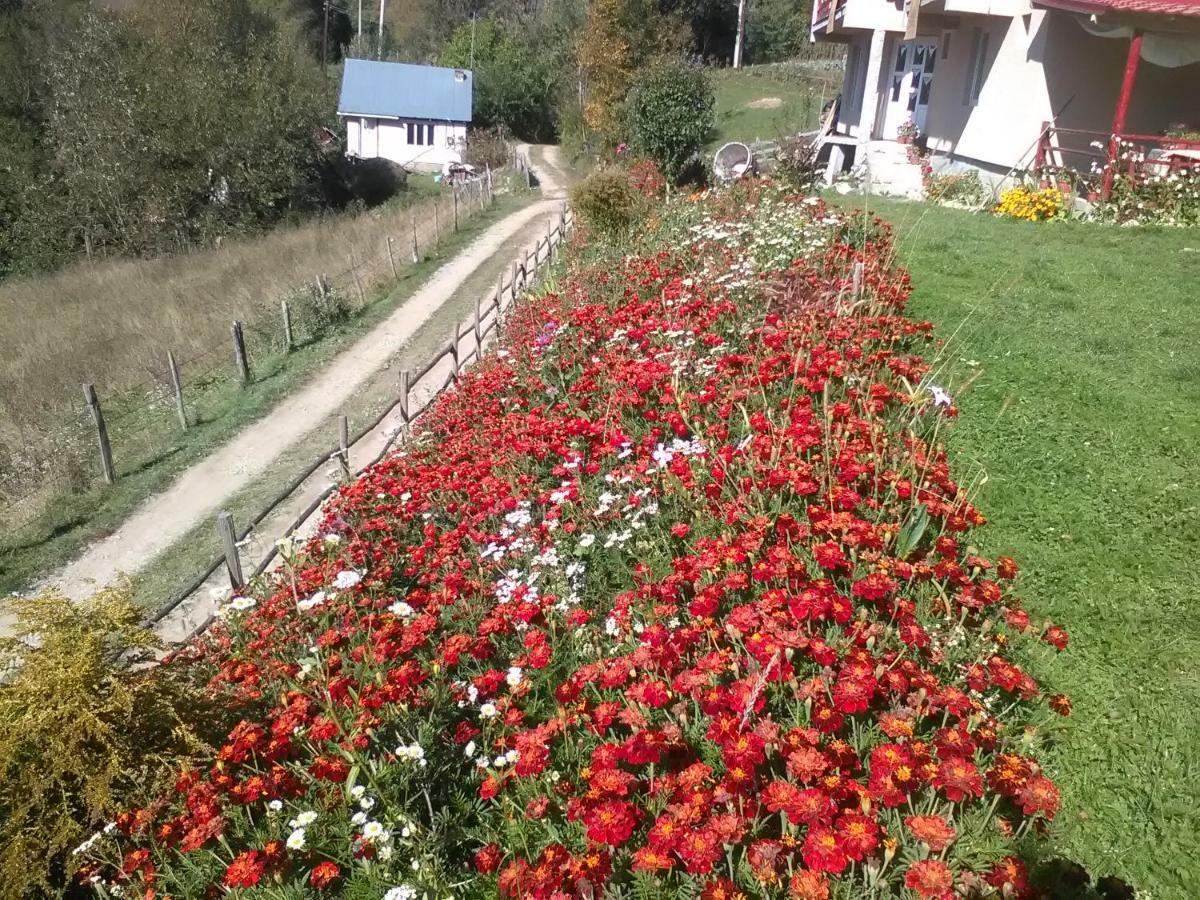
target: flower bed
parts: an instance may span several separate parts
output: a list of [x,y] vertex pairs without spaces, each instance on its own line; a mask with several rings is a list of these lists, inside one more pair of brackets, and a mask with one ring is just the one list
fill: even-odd
[[[908,276],[894,268],[886,226],[841,220],[817,201],[792,199],[752,181],[665,207],[634,248],[577,247],[558,287],[518,309],[494,352],[433,409],[422,437],[339,492],[320,533],[266,588],[230,602],[223,622],[191,661],[246,716],[206,770],[181,774],[174,798],[121,817],[99,883],[189,899],[240,888],[246,896],[449,897],[683,897],[1019,894],[1027,889],[1021,848],[1056,814],[1059,794],[1036,758],[1052,714],[1070,709],[1065,696],[1044,701],[1023,654],[1068,640],[1058,627],[1032,623],[1014,592],[1015,562],[976,556],[969,533],[985,521],[951,473],[936,438],[956,412],[950,396],[929,382],[931,326],[904,317]],[[863,262],[862,300],[851,287],[854,262]]]

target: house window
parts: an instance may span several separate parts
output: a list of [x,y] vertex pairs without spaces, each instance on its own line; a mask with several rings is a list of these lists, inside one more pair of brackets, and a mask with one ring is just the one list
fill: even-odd
[[433,144],[433,125],[428,123],[422,123],[410,122],[406,124],[406,131],[407,143],[412,146],[429,146]]
[[846,82],[848,86],[848,91],[844,101],[844,108],[848,110],[855,110],[860,109],[861,95],[864,86],[860,79],[863,74],[859,71],[862,49],[857,43],[850,46],[847,62],[847,75]]
[[986,68],[990,34],[981,28],[977,27],[973,29],[971,53],[968,62],[965,82],[964,105],[974,106],[978,103],[986,75]]

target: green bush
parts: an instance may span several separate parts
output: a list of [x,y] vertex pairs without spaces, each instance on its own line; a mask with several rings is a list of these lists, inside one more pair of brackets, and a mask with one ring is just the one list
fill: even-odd
[[644,199],[632,182],[626,170],[615,168],[604,168],[594,173],[572,189],[571,198],[573,208],[589,231],[607,237],[619,237],[628,233],[642,215]]
[[664,61],[651,66],[638,74],[627,100],[627,116],[635,151],[656,161],[668,179],[676,182],[700,160],[700,153],[714,126],[714,93],[708,80],[700,69],[680,62]]
[[0,638],[0,668],[7,676],[0,693],[0,898],[51,896],[65,889],[86,854],[71,851],[110,823],[118,812],[158,793],[181,760],[205,747],[197,733],[212,737],[228,725],[211,717],[211,708],[190,685],[186,668],[177,664],[133,672],[126,663],[156,650],[155,636],[140,625],[141,613],[123,590],[105,590],[83,604],[53,593],[8,599],[3,605],[15,618],[12,637]]

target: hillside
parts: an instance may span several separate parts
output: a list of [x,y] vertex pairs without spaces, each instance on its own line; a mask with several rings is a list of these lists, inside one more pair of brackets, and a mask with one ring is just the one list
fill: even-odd
[[952,398],[930,380],[931,326],[905,317],[909,278],[892,265],[888,230],[754,182],[650,210],[639,239],[582,239],[552,287],[514,312],[499,347],[439,402],[410,445],[335,495],[321,532],[274,576],[226,605],[222,623],[189,660],[241,721],[214,757],[199,756],[167,800],[117,818],[117,834],[88,846],[121,879],[174,896],[199,896],[221,884],[253,896],[442,897],[727,896],[785,888],[795,897],[860,896],[869,889],[950,898],[956,885],[1023,891],[1033,833],[1058,813],[1059,792],[1038,761],[1053,716],[1027,662],[1066,646],[1066,633],[1025,613],[1015,591],[1016,561],[975,555],[970,534],[984,517],[959,489],[936,438],[956,417]]

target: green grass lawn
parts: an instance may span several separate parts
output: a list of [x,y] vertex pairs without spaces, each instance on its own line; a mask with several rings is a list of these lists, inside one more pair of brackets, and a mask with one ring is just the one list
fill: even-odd
[[1052,760],[1063,795],[1061,851],[1097,875],[1116,874],[1157,899],[1200,897],[1200,590],[1197,562],[1200,531],[1200,230],[1121,229],[1074,223],[1027,224],[922,204],[871,203],[895,225],[901,261],[910,268],[915,288],[911,313],[934,321],[946,343],[942,379],[952,392],[975,377],[959,399],[961,417],[950,438],[961,482],[986,472],[979,502],[992,523],[978,534],[985,553],[1011,552],[1023,565],[1022,585],[1031,610],[1059,621],[1072,633],[1071,646],[1038,675],[1072,696],[1076,707]]
[[714,147],[729,141],[773,140],[782,136],[817,127],[822,105],[837,93],[842,77],[840,71],[801,72],[797,70],[782,70],[776,67],[748,67],[741,70],[715,70],[710,72],[716,97],[716,128],[709,144]]

